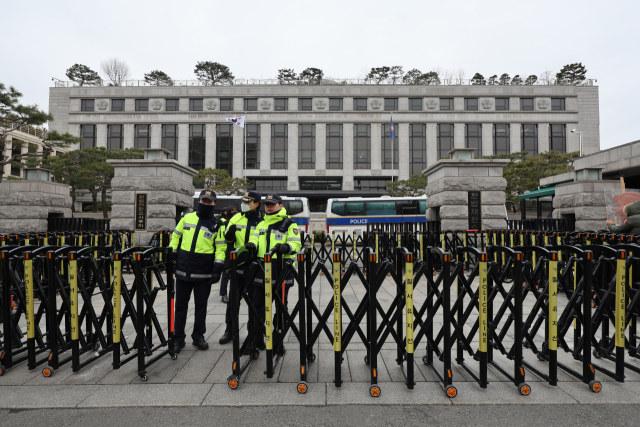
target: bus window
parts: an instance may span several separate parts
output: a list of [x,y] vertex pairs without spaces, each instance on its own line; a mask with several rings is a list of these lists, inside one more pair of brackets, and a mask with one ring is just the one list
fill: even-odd
[[345,204],[346,203],[343,202],[339,203],[333,203],[331,208],[331,212],[336,215],[343,216],[345,215]]
[[346,203],[346,215],[349,216],[363,216],[365,215],[364,204],[363,202],[350,202]]
[[366,202],[366,209],[367,215],[374,216],[387,216],[396,214],[396,209],[395,202]]
[[427,210],[426,201],[420,201],[418,202],[419,204],[418,213],[421,214],[426,214],[426,208]]
[[404,201],[398,200],[400,201],[396,201],[396,215],[417,215],[418,211],[417,201]]
[[291,216],[295,215],[300,214],[303,212],[303,201],[292,200],[290,201],[284,201],[283,203],[288,215]]
[[214,210],[214,214],[217,215],[224,213],[224,212],[228,206],[236,206],[236,207],[239,211],[241,203],[239,199],[235,200],[223,199],[222,200],[218,200],[215,206]]

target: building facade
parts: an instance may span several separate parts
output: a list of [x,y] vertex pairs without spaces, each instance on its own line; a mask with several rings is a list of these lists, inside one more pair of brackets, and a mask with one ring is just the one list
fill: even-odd
[[[227,169],[232,176],[249,178],[259,191],[309,197],[313,211],[322,211],[328,197],[384,195],[386,183],[419,174],[454,148],[476,148],[476,157],[526,150],[535,155],[553,149],[563,152],[579,151],[579,133],[571,133],[572,128],[582,132],[584,154],[599,151],[598,88],[588,79],[581,86],[557,85],[508,86],[492,85],[358,85],[352,84],[303,85],[163,86],[83,87],[54,87],[50,89],[50,111],[55,117],[49,128],[83,137],[82,147],[102,146],[110,149],[136,147],[143,148],[166,148],[181,163],[196,169],[209,168]],[[224,118],[246,116],[245,129],[227,122]],[[390,139],[391,117],[396,131],[394,142]]]

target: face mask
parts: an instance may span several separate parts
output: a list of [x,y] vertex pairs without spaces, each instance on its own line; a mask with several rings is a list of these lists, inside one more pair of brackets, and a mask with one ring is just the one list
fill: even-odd
[[198,216],[202,218],[207,219],[213,218],[214,214],[215,205],[205,205],[201,203],[199,203],[197,207],[197,212]]
[[241,202],[241,211],[243,212],[247,212],[251,210],[249,204],[243,202],[242,204]]

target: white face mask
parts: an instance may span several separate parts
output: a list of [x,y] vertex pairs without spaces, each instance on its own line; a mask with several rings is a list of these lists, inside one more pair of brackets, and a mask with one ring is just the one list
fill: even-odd
[[241,203],[241,211],[243,212],[247,212],[251,210],[250,206],[246,203],[242,202],[244,203]]

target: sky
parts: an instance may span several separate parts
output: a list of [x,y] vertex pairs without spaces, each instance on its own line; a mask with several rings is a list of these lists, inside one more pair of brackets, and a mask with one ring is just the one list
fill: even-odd
[[141,79],[151,70],[162,70],[174,79],[195,79],[193,70],[197,61],[215,61],[229,66],[236,78],[275,78],[278,68],[293,68],[297,73],[310,66],[324,70],[325,77],[358,78],[372,67],[400,65],[407,71],[416,68],[426,72],[434,69],[465,70],[467,80],[478,71],[486,77],[504,74],[526,76],[550,70],[555,74],[565,64],[580,62],[587,67],[587,78],[597,79],[600,98],[600,139],[602,150],[640,139],[637,123],[640,87],[637,71],[640,67],[637,29],[640,6],[639,0],[594,1],[590,0],[486,1],[326,0],[320,2],[298,1],[168,1],[112,0],[108,2],[57,0],[3,1],[3,29],[0,38],[0,82],[14,86],[24,94],[23,102],[48,109],[48,95],[53,77],[66,81],[65,72],[72,64],[81,63],[99,72],[102,61],[115,56],[129,65],[132,79]]

